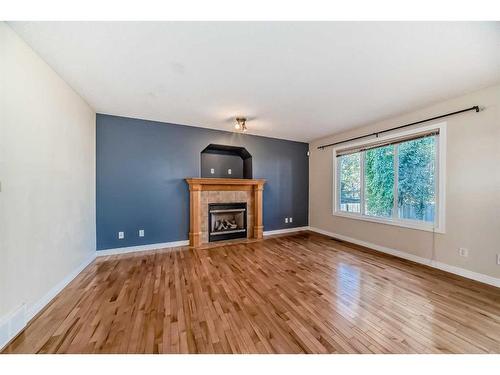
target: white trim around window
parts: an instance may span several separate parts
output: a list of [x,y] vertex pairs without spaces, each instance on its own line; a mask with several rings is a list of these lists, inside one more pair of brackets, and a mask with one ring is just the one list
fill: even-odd
[[[445,233],[446,170],[446,123],[444,122],[395,133],[374,139],[349,143],[333,148],[333,215],[358,220],[390,225],[419,230],[441,233]],[[435,130],[439,130],[439,135],[436,145],[436,207],[437,209],[435,223],[420,222],[415,220],[401,219],[393,217],[389,218],[375,217],[362,214],[364,210],[362,207],[360,213],[352,213],[340,211],[338,191],[339,193],[338,163],[337,152],[348,147],[369,146],[373,144],[382,142],[389,141],[403,137],[409,137],[416,134]],[[364,195],[363,180],[363,174],[361,174],[361,195]],[[363,159],[361,165],[361,173],[363,173]],[[363,199],[360,207],[364,206]]]

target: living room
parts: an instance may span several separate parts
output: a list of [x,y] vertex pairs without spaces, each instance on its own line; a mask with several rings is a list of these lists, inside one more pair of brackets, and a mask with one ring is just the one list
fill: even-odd
[[498,21],[328,21],[52,21],[1,21],[0,26],[1,55],[0,212],[1,277],[0,346],[3,354],[195,354],[471,354],[500,352],[500,168],[500,27]]

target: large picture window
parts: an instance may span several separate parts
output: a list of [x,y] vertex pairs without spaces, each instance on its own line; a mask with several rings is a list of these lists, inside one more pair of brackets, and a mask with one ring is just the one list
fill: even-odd
[[354,145],[341,149],[334,149],[335,160],[335,215],[346,216],[359,219],[440,232],[444,232],[444,181],[440,181],[439,176],[444,174],[444,144],[445,124],[406,132],[373,141]]

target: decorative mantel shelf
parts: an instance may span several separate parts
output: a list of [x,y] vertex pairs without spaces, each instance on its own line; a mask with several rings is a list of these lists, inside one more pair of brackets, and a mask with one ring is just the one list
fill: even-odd
[[190,246],[196,247],[202,245],[202,193],[203,191],[214,192],[229,192],[233,191],[237,192],[241,191],[251,193],[251,199],[253,212],[252,219],[248,221],[248,227],[254,229],[248,233],[253,238],[259,239],[263,237],[262,212],[262,201],[263,187],[265,183],[265,179],[242,179],[220,178],[187,178],[185,179],[189,186],[190,196],[190,227],[189,238]]

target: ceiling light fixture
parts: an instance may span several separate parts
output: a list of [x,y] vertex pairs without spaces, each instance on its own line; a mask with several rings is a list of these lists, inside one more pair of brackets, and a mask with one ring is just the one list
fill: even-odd
[[236,120],[235,129],[240,131],[245,132],[247,131],[246,123],[247,119],[243,117],[237,117]]

